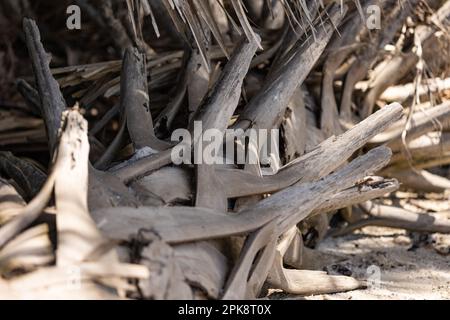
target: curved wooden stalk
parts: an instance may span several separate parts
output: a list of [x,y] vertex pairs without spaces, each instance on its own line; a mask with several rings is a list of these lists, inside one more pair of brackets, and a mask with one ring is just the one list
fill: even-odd
[[303,295],[308,295],[332,293],[349,291],[366,287],[363,283],[351,277],[345,276],[341,276],[327,275],[326,272],[320,271],[305,270],[285,269],[283,266],[283,260],[280,254],[276,258],[270,274],[267,281],[270,286],[280,289],[288,293]]
[[343,190],[324,202],[321,206],[314,210],[311,214],[312,217],[316,214],[330,212],[374,199],[379,198],[399,189],[399,182],[395,179],[384,179],[380,177],[369,177],[356,186]]
[[[191,50],[187,65],[185,82],[186,80],[186,86],[188,102],[188,108],[189,122],[191,122],[206,95],[207,95],[210,83],[211,70],[209,70],[209,59],[208,61],[208,65],[205,64],[198,50]],[[210,34],[206,34],[204,39],[206,48],[209,52],[210,41],[211,43]],[[200,1],[194,1],[198,5],[202,5]],[[205,9],[209,7],[206,5]],[[213,25],[215,24],[211,23],[209,24]]]
[[[248,71],[252,59],[257,49],[258,41],[253,41],[249,42],[246,38],[243,38],[225,67],[208,96],[193,117],[193,121],[201,121],[203,132],[210,129],[215,129],[223,136],[231,118],[239,102],[243,80]],[[227,209],[226,197],[222,192],[221,181],[217,179],[214,166],[207,164],[202,164],[196,166],[197,172],[197,181],[196,206],[214,208],[224,211]],[[193,145],[196,151],[200,152],[202,157],[207,144],[203,141],[203,149],[199,148],[199,141],[193,141]]]
[[14,181],[23,192],[24,200],[29,200],[36,196],[39,191],[42,187],[47,177],[47,175],[35,164],[28,160],[17,157],[9,152],[0,152],[0,171],[5,175]]
[[416,87],[414,83],[403,84],[389,87],[381,94],[380,99],[387,102],[402,102],[414,97],[417,93],[422,99],[430,94],[441,93],[446,90],[450,90],[450,78],[440,79],[442,78],[434,78],[426,81],[418,86],[418,92],[416,93]]
[[37,116],[41,116],[41,112],[42,108],[41,106],[40,97],[38,91],[29,84],[26,80],[22,79],[19,79],[16,81],[16,85],[19,92],[22,96],[26,102],[32,113]]
[[[420,136],[430,131],[437,130],[439,131],[445,128],[450,127],[450,102],[445,102],[435,107],[427,110],[415,113],[411,122],[411,126],[406,127],[406,135],[405,142],[407,143]],[[388,145],[394,150],[398,150],[403,147],[402,134],[403,130],[397,130],[396,135],[389,140]]]
[[417,169],[425,169],[429,167],[440,165],[444,165],[448,163],[450,154],[450,134],[446,132],[430,132],[410,142],[407,147],[408,152],[411,157],[409,162],[405,151],[403,150],[394,154],[392,158],[390,166],[385,169],[384,172],[401,170],[410,167],[411,165]]
[[[387,128],[398,119],[399,119],[402,113],[402,107],[397,104],[393,104],[384,108],[377,112],[367,119],[337,138],[331,138],[320,145],[313,151],[297,159],[280,170],[276,175],[272,176],[259,177],[242,170],[217,168],[216,172],[224,188],[220,191],[225,193],[228,198],[247,196],[274,192],[299,182],[315,179],[334,170],[347,160],[354,152],[360,148],[370,139]],[[145,165],[150,162],[150,159],[158,159],[158,154],[138,161]],[[129,175],[126,171],[134,167],[133,166],[118,170],[119,177],[123,174],[124,177]],[[133,175],[143,174],[147,171],[143,171],[131,174]],[[158,169],[158,161],[155,161],[154,169]],[[167,154],[167,162],[170,162],[170,154]],[[176,179],[185,179],[181,175]],[[167,181],[176,181],[172,177]],[[316,159],[321,159],[319,163]]]
[[273,74],[265,83],[258,94],[254,96],[240,116],[237,126],[245,129],[250,127],[254,127],[262,129],[270,129],[278,127],[285,113],[286,108],[296,89],[305,79],[312,69],[331,38],[335,26],[339,25],[343,17],[339,9],[335,6],[329,14],[330,20],[321,25],[315,39],[310,38],[306,47],[303,42],[298,41],[294,47],[290,50],[289,57],[286,57],[282,67]]
[[345,133],[338,137],[332,137],[325,141],[313,150],[303,156],[296,159],[281,169],[277,174],[272,176],[258,177],[241,170],[231,169],[218,169],[217,172],[225,187],[231,187],[225,191],[229,198],[255,194],[270,193],[284,188],[291,185],[316,179],[333,171],[345,162],[352,154],[363,146],[373,137],[387,128],[393,123],[400,118],[403,108],[397,104],[393,104],[383,108]]
[[48,234],[49,230],[47,225],[41,224],[24,231],[11,241],[5,245],[0,252],[0,274],[7,278],[9,274],[17,270],[29,272],[39,267],[48,265],[54,261],[53,249]]
[[61,164],[55,178],[55,200],[58,237],[57,264],[59,266],[68,265],[82,261],[98,246],[104,241],[90,217],[88,211],[87,201],[88,181],[88,166],[89,144],[87,138],[87,123],[77,111],[72,111],[67,113],[60,141],[56,162]]
[[[323,73],[321,99],[321,103],[322,109],[320,122],[322,131],[324,131],[326,137],[341,133],[342,129],[339,123],[339,113],[334,91],[334,78],[337,70],[348,56],[354,51],[362,45],[355,43],[357,34],[364,27],[359,13],[355,12],[345,24],[341,32],[341,36],[336,39],[330,46],[329,50],[330,52],[325,61],[323,68]],[[368,6],[373,1],[367,1],[364,6]]]
[[52,154],[56,145],[59,130],[61,123],[61,117],[62,113],[66,108],[66,104],[61,92],[58,84],[51,73],[49,65],[50,61],[50,55],[46,53],[42,45],[39,30],[35,22],[31,19],[25,18],[23,21],[23,26],[25,33],[28,50],[30,55],[40,98],[41,110],[43,116],[45,120],[49,145],[50,153]]
[[217,238],[248,233],[261,227],[270,221],[277,220],[277,234],[281,235],[291,227],[307,217],[317,208],[333,195],[352,186],[368,175],[377,171],[388,163],[391,155],[390,150],[384,147],[379,147],[353,161],[342,169],[317,182],[302,184],[298,186],[292,186],[261,201],[254,206],[241,212],[235,216],[209,209],[186,207],[170,207],[110,208],[93,211],[92,215],[100,229],[111,239],[124,240],[135,234],[141,229],[151,230],[168,243],[178,243]]
[[128,131],[136,149],[140,149],[144,147],[149,147],[155,150],[164,150],[169,148],[170,144],[160,140],[155,136],[150,108],[150,104],[148,90],[145,55],[141,54],[136,48],[128,48],[125,52],[121,77],[121,109],[126,119]]
[[430,192],[441,193],[450,190],[450,180],[446,178],[429,172],[425,170],[420,170],[412,171],[409,167],[408,169],[387,173],[387,175],[397,179],[401,182],[401,188],[404,189],[415,190],[418,192]]
[[398,207],[377,204],[372,202],[368,202],[362,205],[363,209],[371,216],[367,219],[361,220],[349,225],[343,229],[339,230],[332,234],[334,236],[344,235],[367,226],[379,226],[402,229],[419,232],[442,233],[450,233],[450,220],[446,219],[432,217],[428,214],[423,214],[411,212],[402,208]]
[[79,285],[69,286],[71,280],[68,267],[48,267],[14,278],[9,281],[0,280],[0,297],[3,299],[107,299],[107,300],[120,298],[109,289],[96,283],[101,277],[119,277],[139,279],[143,279],[148,277],[149,273],[147,269],[137,265],[97,262],[84,262],[73,268],[81,275],[77,280]]
[[334,79],[336,71],[344,61],[350,53],[356,49],[358,45],[343,46],[336,52],[330,54],[323,67],[323,74],[321,98],[321,104],[322,108],[320,124],[321,128],[325,135],[325,137],[329,137],[332,135],[342,133],[342,128],[339,122],[339,114],[334,91]]
[[63,164],[59,162],[56,162],[51,173],[48,177],[41,190],[24,208],[20,210],[14,218],[0,228],[0,248],[4,246],[11,239],[37,219],[47,205],[52,195],[56,174],[61,168]]
[[[419,59],[418,55],[412,51],[405,54],[401,53],[395,56],[384,65],[383,69],[370,84],[370,90],[365,97],[362,108],[362,118],[366,117],[372,113],[376,101],[385,90],[401,80],[412,68],[413,70]],[[445,3],[442,7],[429,18],[433,22],[434,26],[420,26],[416,32],[416,37],[423,46],[432,46],[432,42],[437,40],[432,37],[437,28],[442,28],[442,26],[449,26],[450,22],[450,3]],[[419,1],[414,0],[411,4],[411,6],[407,6],[400,14],[405,17]],[[398,19],[398,21],[403,21],[403,19]]]
[[[249,235],[241,252],[239,259],[229,277],[224,292],[222,299],[227,300],[250,299],[256,298],[261,289],[265,278],[266,280],[274,256],[275,250],[276,238],[274,234],[275,226],[272,222]],[[259,259],[255,264],[254,261],[258,253],[260,253]]]
[[[170,102],[167,105],[160,113],[157,117],[155,121],[155,134],[159,134],[163,135],[168,133],[172,127],[173,122],[179,113],[183,105],[184,100],[186,95],[188,84],[188,71],[183,70],[181,75],[178,76],[177,85]],[[187,53],[185,50],[183,57],[183,64],[184,70],[189,64],[190,60],[186,58]]]
[[154,299],[158,300],[167,299],[193,299],[193,293],[183,274],[181,267],[176,259],[174,249],[170,246],[162,241],[154,239],[151,243],[144,248],[140,254],[140,258],[139,263],[146,266],[150,271],[150,275],[148,278],[139,280],[138,285],[141,293],[145,299]]
[[5,180],[0,178],[0,226],[5,224],[6,222],[10,220],[20,212],[20,211],[26,204],[22,197],[17,193],[16,189]]
[[172,163],[172,149],[168,149],[160,152],[154,155],[149,156],[138,160],[127,166],[112,171],[111,173],[120,181],[124,183],[128,183],[132,180],[138,177],[143,176],[151,172],[159,169],[171,163]]
[[119,150],[122,146],[125,140],[125,133],[127,125],[125,121],[124,120],[120,126],[119,130],[113,140],[101,156],[95,163],[94,165],[97,169],[101,170],[105,170],[114,158]]
[[[391,156],[391,152],[388,148],[382,147],[370,151],[365,155],[357,158],[340,170],[324,178],[318,182],[306,183],[289,187],[261,201],[253,207],[240,213],[239,217],[252,217],[262,219],[262,217],[277,214],[276,218],[278,222],[277,229],[279,235],[309,216],[313,210],[321,205],[325,200],[341,190],[351,187],[357,181],[359,181],[371,173],[375,172],[382,168],[389,162]],[[315,198],[314,194],[322,195],[319,198]]]

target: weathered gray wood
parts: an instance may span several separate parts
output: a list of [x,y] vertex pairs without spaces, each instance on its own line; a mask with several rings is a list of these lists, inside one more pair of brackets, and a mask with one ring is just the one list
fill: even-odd
[[4,224],[18,214],[20,211],[26,204],[22,197],[18,194],[14,187],[10,185],[7,181],[0,178],[0,226]]
[[[416,94],[416,87],[414,83],[409,83],[400,85],[392,86],[388,88],[381,94],[380,99],[387,102],[402,102],[414,97]],[[418,86],[418,90],[417,95],[422,98],[426,98],[429,94],[433,94],[442,92],[450,89],[450,79],[448,78],[443,79],[439,78],[434,78],[432,79],[428,79]]]
[[306,110],[302,89],[298,87],[287,107],[285,116],[280,126],[283,138],[284,156],[287,163],[304,154],[305,152],[307,139],[308,135],[306,123]]
[[98,170],[91,165],[89,165],[89,181],[88,186],[89,190],[88,195],[88,205],[90,210],[95,210],[99,208],[103,208],[113,206],[136,206],[140,203],[131,190],[121,180],[111,173]]
[[[230,60],[225,67],[208,96],[193,117],[192,121],[201,121],[203,133],[209,129],[215,129],[223,135],[236,108],[240,99],[242,84],[258,45],[257,40],[249,42],[244,37],[236,48]],[[226,210],[226,197],[223,193],[220,179],[217,179],[214,167],[207,164],[197,165],[197,179],[196,206],[215,208],[219,205],[221,210]],[[207,143],[203,142],[203,149],[199,149],[197,140],[192,143],[196,151],[200,151],[203,157],[203,150],[207,147]]]
[[132,141],[137,150],[144,147],[149,147],[155,150],[165,150],[171,145],[156,138],[153,127],[153,122],[150,110],[150,101],[149,101],[145,55],[141,54],[136,48],[128,48],[125,52],[121,77],[121,108],[127,123],[127,127]]
[[34,163],[26,159],[20,158],[15,156],[9,152],[0,152],[0,171],[2,171],[3,175],[7,176],[15,182],[24,193],[25,200],[28,200],[32,198],[39,192],[47,177],[46,173]]
[[201,241],[201,242],[182,244],[174,247],[175,261],[178,263],[187,282],[200,289],[207,294],[207,296],[214,299],[218,299],[229,272],[229,267],[226,258],[214,242]]
[[363,288],[366,286],[363,283],[351,277],[343,276],[336,276],[328,275],[324,272],[319,271],[303,270],[286,269],[282,268],[282,274],[277,277],[273,275],[268,279],[268,283],[274,287],[283,289],[283,291],[294,294],[303,295],[308,295],[332,293],[347,291]]
[[77,111],[70,111],[66,116],[64,127],[64,132],[61,136],[57,156],[56,162],[61,164],[55,178],[55,200],[58,237],[57,265],[62,266],[71,264],[83,261],[95,248],[101,244],[104,240],[91,219],[88,212],[87,202],[88,180],[88,166],[89,144],[87,138],[87,123]]
[[236,219],[236,217],[209,209],[177,206],[175,207],[142,207],[136,208],[124,207],[108,208],[96,210],[91,213],[99,228],[108,238],[120,240],[128,239],[130,235],[134,235],[141,229],[154,231],[169,243],[178,243],[224,237],[237,234],[244,234],[259,228],[269,221],[271,217],[265,217],[257,220],[243,219]]
[[62,95],[58,84],[51,73],[49,65],[50,61],[50,57],[48,53],[46,53],[42,45],[39,30],[35,22],[31,19],[25,18],[23,22],[23,26],[25,33],[28,50],[30,55],[35,76],[38,90],[41,101],[40,101],[42,110],[41,110],[46,126],[49,144],[49,148],[51,153],[53,152],[55,147],[59,129],[61,124],[61,117],[62,113],[66,108],[66,103]]
[[80,286],[68,286],[68,267],[51,267],[41,268],[37,271],[16,277],[8,281],[0,280],[0,297],[3,299],[109,299],[116,299],[120,298],[108,288],[95,282],[104,277],[120,276],[126,278],[142,279],[148,277],[149,273],[147,269],[141,266],[122,264],[109,264],[93,262],[85,262],[74,267],[79,271],[80,276],[79,281]]
[[[354,12],[345,23],[340,32],[341,36],[335,38],[328,48],[329,53],[323,65],[323,73],[321,93],[321,105],[322,109],[320,122],[321,128],[324,132],[326,137],[336,134],[341,133],[342,129],[339,123],[339,113],[334,91],[334,78],[337,70],[348,56],[361,45],[356,43],[356,36],[364,27],[360,13]],[[373,4],[374,1],[365,1],[363,11],[365,11],[369,5]]]
[[40,192],[24,207],[20,210],[14,218],[0,228],[0,248],[2,247],[10,240],[39,217],[43,210],[46,206],[51,197],[54,185],[55,178],[55,174],[63,164],[57,162],[54,167],[52,173],[50,174]]
[[171,163],[172,161],[171,154],[173,149],[169,149],[160,152],[154,155],[149,156],[138,160],[126,166],[111,172],[118,180],[124,182],[122,183],[127,183],[136,178],[150,173],[151,172],[161,168]]
[[225,188],[229,187],[225,192],[228,197],[235,197],[247,195],[267,193],[273,192],[294,184],[314,180],[333,171],[341,165],[357,150],[367,143],[367,141],[399,119],[402,113],[402,107],[396,103],[385,107],[340,136],[329,138],[312,151],[296,159],[281,169],[276,175],[263,177],[258,177],[241,170],[231,169],[218,169],[217,171],[221,181],[224,183]]
[[48,234],[48,226],[44,224],[33,227],[23,232],[4,246],[0,252],[0,272],[4,277],[8,277],[10,272],[11,273],[18,270],[28,272],[32,271],[38,267],[49,265],[54,260],[53,249]]
[[391,180],[378,177],[370,177],[356,186],[341,191],[325,201],[321,206],[314,210],[311,214],[312,216],[318,213],[330,212],[356,204],[365,202],[369,200],[378,198],[395,191],[399,188],[399,184],[397,180],[393,179]]
[[227,128],[230,119],[237,106],[239,99],[243,80],[248,71],[252,59],[257,49],[257,41],[250,42],[246,39],[242,38],[236,48],[232,56],[226,65],[219,78],[216,82],[205,100],[202,104],[197,112],[194,116],[193,121],[202,121],[202,126],[203,130],[212,129],[216,129],[222,132]]
[[418,169],[424,169],[440,165],[444,165],[449,163],[450,149],[450,134],[447,132],[428,132],[427,134],[423,135],[407,144],[407,153],[405,150],[401,150],[393,155],[390,166],[385,169],[384,172],[393,171],[410,168],[411,165]]
[[[261,259],[252,270],[253,263],[260,250],[267,246],[264,250],[266,250],[274,252],[276,238],[274,234],[274,223],[270,223],[249,236],[243,248],[242,249],[240,257],[228,278],[222,299],[228,300],[231,299],[247,299],[256,298],[256,294],[259,292],[268,273],[270,265],[274,256],[272,255],[272,259]],[[261,272],[259,269],[255,270],[260,264],[264,264],[266,272]],[[259,283],[252,283],[252,277],[257,278],[252,273],[256,272]]]
[[395,171],[391,172],[386,172],[388,176],[398,179],[401,183],[401,189],[412,190],[419,192],[431,192],[440,193],[450,189],[450,180],[446,178],[429,172],[425,170],[420,170],[412,171],[409,167],[408,169]]
[[[356,159],[342,169],[315,183],[306,183],[299,185],[289,187],[263,200],[249,210],[241,212],[239,216],[242,217],[258,216],[260,219],[267,215],[273,216],[276,211],[276,218],[278,222],[277,227],[279,234],[284,232],[304,219],[326,199],[330,197],[337,192],[353,185],[355,181],[359,181],[372,172],[379,170],[390,161],[391,151],[383,146],[368,152],[367,154]],[[315,198],[314,194],[321,195]]]
[[116,48],[120,53],[128,47],[132,45],[131,40],[126,31],[126,30],[120,20],[114,15],[113,6],[113,2],[110,0],[106,0],[101,2],[99,7],[99,11],[103,19],[102,19],[111,31],[114,36],[111,37],[114,43]]
[[[288,230],[288,231],[284,234],[288,236],[284,244],[284,250],[279,250],[283,257],[283,264],[299,269],[302,267],[303,261],[304,252],[307,248],[304,245],[303,241],[303,237],[298,227],[296,226]],[[279,244],[281,246],[281,240]]]
[[160,300],[165,299],[193,299],[193,293],[183,274],[181,267],[175,258],[175,253],[173,248],[161,241],[154,240],[141,251],[140,264],[146,265],[150,272],[149,278],[139,280],[138,285],[144,298]]
[[[420,58],[415,52],[411,51],[412,52],[402,53],[395,56],[384,66],[382,71],[373,80],[370,85],[370,90],[365,97],[362,108],[362,113],[363,117],[367,117],[372,111],[376,101],[383,92],[389,87],[395,84],[414,68]],[[420,26],[416,31],[416,39],[424,46],[429,46],[436,45],[436,39],[432,39],[432,35],[440,28],[450,25],[450,3],[445,3],[442,7],[429,18],[433,22],[432,26]],[[400,15],[406,17],[409,11],[411,11],[418,1],[414,0],[411,5],[400,11]],[[404,19],[397,19],[397,24]]]
[[309,38],[307,46],[299,40],[291,50],[289,56],[285,61],[285,64],[270,77],[263,86],[260,91],[248,104],[239,118],[239,122],[238,127],[245,128],[254,127],[262,129],[270,129],[278,127],[285,113],[286,108],[297,87],[299,87],[313,67],[332,36],[335,26],[339,25],[343,16],[338,8],[334,7],[332,11],[329,13],[330,19],[321,24],[315,39]]
[[[198,50],[194,49],[195,50],[191,50],[189,60],[187,64],[186,77],[185,81],[186,81],[187,90],[188,106],[189,121],[191,121],[193,116],[194,116],[208,92],[210,81],[210,73],[208,70],[208,66],[206,66],[201,57]],[[209,46],[209,40],[207,45],[205,46]]]
[[360,229],[366,226],[379,226],[403,229],[412,231],[438,233],[450,233],[450,220],[440,218],[436,218],[428,214],[414,213],[399,207],[383,205],[370,202],[368,202],[362,206],[370,216],[368,219],[364,219],[351,224],[344,228],[333,233],[333,236],[337,236],[349,233],[355,230]]
[[334,194],[351,186],[368,175],[377,171],[387,164],[391,154],[390,150],[384,147],[380,147],[370,151],[367,155],[361,156],[342,169],[316,183],[305,183],[298,186],[292,186],[265,199],[254,206],[241,212],[236,216],[201,208],[180,207],[164,208],[166,207],[114,208],[95,210],[92,215],[98,226],[109,238],[123,240],[143,229],[151,230],[157,234],[169,243],[176,243],[225,237],[232,235],[244,234],[262,227],[266,223],[275,219],[277,223],[277,231],[279,235],[302,220]]
[[173,204],[179,202],[191,202],[194,191],[191,171],[180,167],[164,167],[159,170],[138,180],[130,185],[131,187],[135,189],[140,187],[139,191],[142,193],[148,193],[161,199],[166,204]]
[[[450,102],[444,102],[442,104],[427,110],[414,114],[411,121],[411,125],[406,127],[406,135],[405,142],[407,143],[420,136],[430,131],[434,131],[435,130],[439,131],[445,128],[450,127]],[[388,144],[393,150],[397,150],[401,149],[403,145],[402,136],[403,130],[397,130],[395,136],[391,138]]]
[[[51,296],[46,288],[63,289],[62,267],[78,267],[82,272],[83,289],[69,294],[75,297],[124,297],[126,291],[133,297],[154,299],[257,298],[264,283],[297,294],[327,293],[358,288],[363,284],[351,278],[330,276],[321,272],[285,269],[284,264],[297,268],[310,264],[320,266],[323,262],[304,247],[302,233],[315,228],[320,237],[328,227],[328,212],[343,208],[350,212],[352,205],[386,195],[399,187],[399,182],[370,175],[383,174],[405,177],[411,170],[403,162],[422,168],[450,162],[445,139],[414,144],[431,130],[435,136],[441,129],[434,118],[447,128],[447,106],[429,109],[433,116],[424,121],[423,113],[414,115],[406,130],[406,146],[410,148],[410,155],[403,150],[405,119],[399,120],[404,110],[398,103],[381,108],[378,91],[391,81],[384,70],[399,70],[392,78],[399,79],[418,60],[409,40],[413,28],[420,37],[435,38],[436,26],[418,27],[405,20],[414,7],[404,9],[399,1],[363,0],[341,10],[333,1],[317,2],[260,2],[261,10],[253,26],[247,18],[243,1],[165,0],[155,6],[166,10],[164,18],[172,17],[169,33],[176,27],[179,34],[168,38],[177,41],[183,38],[194,44],[190,62],[180,49],[148,58],[133,47],[126,51],[124,60],[55,70],[64,86],[77,86],[73,97],[82,97],[81,103],[92,102],[106,92],[105,98],[119,93],[119,78],[121,82],[122,131],[107,148],[93,137],[92,142],[100,146],[91,159],[100,159],[101,167],[93,168],[88,161],[86,124],[80,115],[72,114],[78,122],[67,133],[64,123],[60,150],[55,153],[55,168],[42,192],[29,204],[18,203],[8,215],[9,221],[0,230],[0,272],[3,264],[7,273],[22,262],[27,271],[48,262],[52,254],[41,251],[4,258],[23,236],[34,229],[19,233],[30,224],[29,206],[40,197],[31,214],[34,218],[50,211],[56,221],[57,235],[56,267],[44,268],[13,281],[0,280],[0,294],[9,289],[12,296],[20,295],[19,285],[41,297]],[[203,130],[216,129],[221,135],[230,126],[242,129],[269,129],[282,127],[283,166],[273,165],[269,176],[264,165],[201,165],[173,166],[170,145],[156,138],[149,108],[147,71],[151,72],[151,88],[158,100],[153,109],[160,114],[156,122],[158,137],[167,136],[174,128],[193,127],[193,121],[202,121]],[[126,0],[129,16],[114,16],[111,0],[102,5],[105,23],[120,33],[115,41],[135,45],[145,50],[141,29],[144,15],[151,15],[153,27],[160,33],[148,1]],[[399,217],[402,213],[389,211],[387,217],[370,215],[368,220],[357,221],[348,219],[348,230],[372,223],[423,230],[436,226],[446,231],[446,221],[425,221],[422,215]],[[383,30],[368,30],[355,22],[369,4],[384,6]],[[103,172],[116,158],[127,127],[136,152],[131,158]],[[138,261],[144,268],[121,263],[113,253],[117,243],[121,244],[123,262]],[[244,34],[228,64],[224,59],[241,30]],[[358,115],[369,115],[375,103],[382,109],[356,125]],[[432,186],[438,189],[450,184],[446,178],[437,181],[433,175]],[[94,128],[97,133],[118,110],[110,113]],[[384,131],[389,127],[389,134],[368,146],[369,141]],[[349,104],[363,101],[362,110],[354,113]],[[271,16],[271,11],[286,20],[282,27]],[[354,83],[368,78],[358,85],[356,101],[352,96]],[[128,19],[128,35],[123,33],[122,18]],[[228,18],[220,5],[235,10]],[[339,95],[343,108],[338,116],[336,100]],[[342,35],[335,32],[342,21],[346,23]],[[394,147],[394,160],[387,146],[375,147],[386,143]],[[44,209],[53,194],[55,207]],[[259,44],[264,46],[263,53],[254,58]],[[14,180],[13,185],[23,195],[21,184]],[[167,39],[155,39],[158,49]],[[342,95],[335,94],[345,79]],[[209,43],[210,32],[219,45]],[[128,145],[119,156],[130,155]],[[325,222],[320,230],[314,220]],[[170,102],[165,109],[162,104],[168,97]],[[423,172],[417,173],[422,178],[430,178]],[[255,34],[256,26],[264,41]],[[31,103],[35,94],[28,90]],[[391,167],[380,171],[390,161]],[[53,272],[55,277],[44,283]],[[171,85],[175,90],[164,92]],[[7,189],[7,196],[16,191]],[[243,84],[249,91],[241,92]],[[195,136],[194,149],[199,145]],[[213,84],[206,98],[206,90]],[[276,25],[278,30],[267,30]],[[215,3],[214,11],[208,6]]]
[[29,84],[26,80],[22,79],[18,79],[16,82],[17,89],[22,96],[26,102],[31,111],[34,115],[41,116],[41,110],[42,110],[41,106],[40,97],[38,91]]
[[[173,122],[181,110],[183,105],[184,99],[186,95],[188,84],[188,71],[184,70],[181,75],[178,76],[177,87],[176,87],[171,100],[168,104],[160,113],[157,117],[155,121],[155,133],[165,133],[169,131],[172,127]],[[187,66],[188,62],[186,57],[187,53],[185,51],[183,58],[183,67]]]

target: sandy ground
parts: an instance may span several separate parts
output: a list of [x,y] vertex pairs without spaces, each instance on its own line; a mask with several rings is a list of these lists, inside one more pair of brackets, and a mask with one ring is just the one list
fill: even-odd
[[376,227],[368,227],[347,236],[336,238],[328,238],[321,242],[317,249],[324,253],[325,259],[322,268],[332,274],[350,275],[359,279],[368,281],[369,287],[365,289],[342,293],[303,297],[283,296],[284,299],[371,299],[450,299],[450,235],[442,235],[438,234],[426,235],[417,234],[395,229]]

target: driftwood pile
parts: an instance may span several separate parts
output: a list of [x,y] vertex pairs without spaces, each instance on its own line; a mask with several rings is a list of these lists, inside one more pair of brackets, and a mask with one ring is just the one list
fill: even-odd
[[[450,164],[450,101],[446,99],[450,36],[450,1],[325,1],[191,0],[126,1],[125,15],[114,1],[76,1],[95,23],[110,30],[113,46],[124,55],[122,59],[52,69],[36,21],[25,17],[22,30],[36,80],[19,79],[16,85],[26,104],[21,110],[1,107],[0,143],[5,151],[0,156],[0,298],[69,298],[238,299],[262,297],[269,288],[305,295],[363,289],[365,282],[346,276],[329,275],[322,270],[307,270],[308,261],[320,259],[313,248],[324,236],[344,234],[371,224],[423,232],[450,233],[450,221],[403,209],[396,191],[401,187],[408,198],[423,199],[425,193],[443,194],[450,186],[444,166]],[[169,138],[175,129],[192,129],[193,121],[201,121],[204,130],[217,129],[223,136],[226,129],[280,129],[280,161],[271,161],[270,167],[252,164],[240,165],[172,164],[172,151],[179,146]],[[29,157],[15,154],[44,142],[50,158],[48,169]],[[373,4],[381,8],[381,29],[366,28],[366,9]],[[152,42],[144,36],[149,33],[161,35]],[[261,147],[249,141],[245,151]],[[341,224],[329,224],[339,216]],[[171,42],[185,45],[172,49]]]

